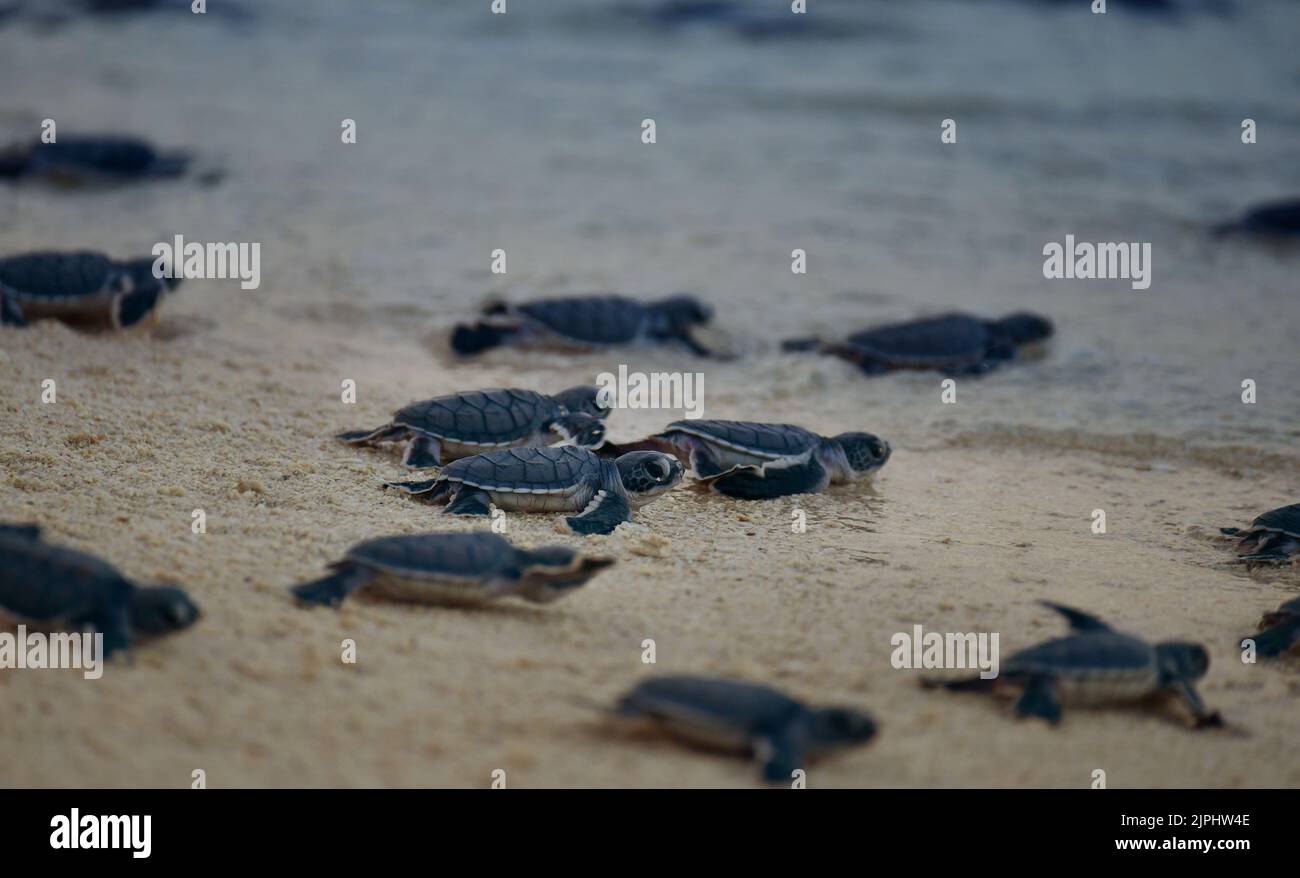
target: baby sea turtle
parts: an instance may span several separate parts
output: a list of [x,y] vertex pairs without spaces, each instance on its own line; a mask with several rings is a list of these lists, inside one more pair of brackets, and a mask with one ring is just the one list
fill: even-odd
[[1249,210],[1238,219],[1218,225],[1213,231],[1220,236],[1235,234],[1251,235],[1266,238],[1287,238],[1300,235],[1300,197],[1260,205]]
[[448,465],[432,480],[387,483],[389,487],[405,491],[426,503],[444,503],[448,514],[489,515],[491,503],[506,511],[537,512],[579,512],[565,520],[575,532],[583,534],[609,534],[621,523],[631,520],[632,510],[648,503],[678,483],[682,479],[683,466],[671,456],[651,451],[634,452],[606,461],[586,449],[566,446],[556,447],[506,449],[463,458]]
[[827,438],[793,425],[717,420],[682,420],[671,423],[664,432],[635,444],[606,447],[605,454],[617,454],[635,450],[656,450],[671,454],[688,464],[695,476],[719,493],[743,499],[766,499],[795,494],[820,492],[833,483],[843,483],[883,467],[892,452],[887,442],[870,433],[850,432]]
[[197,620],[200,611],[182,589],[166,586],[141,586],[133,584],[109,563],[85,553],[43,542],[38,526],[23,524],[0,524],[0,612],[18,621],[77,630],[91,629],[103,635],[103,657],[130,647],[136,635],[158,635],[186,628]]
[[621,698],[615,713],[626,720],[647,722],[673,736],[708,748],[751,753],[762,765],[763,779],[769,782],[790,781],[793,771],[804,767],[805,759],[814,759],[835,750],[865,743],[875,735],[876,727],[869,715],[848,707],[811,708],[768,686],[728,680],[690,676],[660,676],[643,681]]
[[1259,624],[1259,633],[1245,636],[1241,640],[1250,639],[1254,641],[1257,656],[1268,658],[1275,657],[1300,645],[1300,596],[1285,602],[1275,611],[1264,614]]
[[1239,538],[1237,546],[1238,560],[1247,563],[1295,563],[1300,560],[1300,502],[1272,510],[1257,517],[1248,529],[1222,528],[1221,533]]
[[38,141],[8,146],[0,152],[0,178],[39,177],[67,185],[103,182],[122,182],[153,178],[170,178],[184,175],[192,159],[184,152],[163,152],[144,141],[133,137],[64,135],[51,144]]
[[585,557],[561,545],[522,550],[494,533],[475,533],[435,533],[386,537],[369,540],[353,546],[342,560],[331,565],[333,571],[329,576],[292,588],[292,593],[304,604],[339,605],[351,593],[359,591],[396,600],[432,604],[470,605],[483,603],[507,596],[515,596],[536,603],[549,603],[568,594],[614,563],[613,559]]
[[856,364],[868,375],[902,369],[938,370],[951,374],[981,374],[1018,357],[1022,348],[1042,342],[1053,335],[1054,329],[1049,320],[1036,314],[1021,312],[994,321],[959,313],[955,313],[869,329],[856,333],[839,343],[824,344],[814,339],[790,340],[784,344],[785,350],[816,350],[841,357]]
[[617,295],[590,296],[546,299],[514,304],[494,304],[483,310],[484,319],[473,325],[458,325],[452,334],[451,343],[454,350],[463,355],[471,355],[501,345],[593,349],[632,344],[678,342],[701,356],[710,353],[690,335],[691,327],[707,323],[711,317],[711,310],[691,296],[681,295],[655,302],[643,303]]
[[181,279],[155,277],[152,271],[154,260],[151,256],[120,262],[96,252],[78,251],[74,252],[36,252],[0,259],[0,323],[22,326],[34,320],[53,318],[83,328],[127,328],[154,314],[165,293],[176,288]]
[[1023,688],[1015,709],[1019,716],[1037,716],[1055,725],[1061,718],[1063,700],[1079,704],[1129,703],[1162,693],[1180,696],[1192,711],[1198,726],[1221,725],[1218,713],[1208,713],[1192,684],[1208,671],[1209,655],[1201,644],[1172,641],[1151,645],[1136,637],[1116,631],[1099,619],[1070,607],[1044,601],[1044,605],[1065,616],[1073,633],[1018,652],[1002,663],[999,676],[992,679],[972,678],[954,681],[927,679],[921,682],[928,687],[942,687],[954,691],[1000,691],[1005,685]]
[[402,464],[415,468],[429,468],[494,449],[543,446],[562,441],[586,448],[598,448],[604,443],[605,427],[601,420],[610,411],[597,402],[598,387],[578,386],[550,395],[522,389],[496,389],[452,394],[409,405],[396,413],[391,422],[372,431],[344,432],[336,437],[354,446],[409,440]]

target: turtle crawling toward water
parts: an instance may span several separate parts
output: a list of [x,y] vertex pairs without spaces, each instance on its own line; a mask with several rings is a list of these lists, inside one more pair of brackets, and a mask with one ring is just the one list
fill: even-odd
[[463,458],[444,467],[434,479],[387,483],[387,487],[404,491],[425,503],[446,504],[445,513],[467,515],[488,515],[492,504],[505,511],[536,512],[577,512],[565,521],[579,534],[609,534],[621,523],[631,520],[632,512],[681,482],[684,467],[672,456],[650,451],[634,452],[606,461],[590,451],[570,446],[500,450]]
[[1276,657],[1300,645],[1300,596],[1285,602],[1275,611],[1264,614],[1259,624],[1259,633],[1245,636],[1242,640],[1250,639],[1254,641],[1257,656],[1267,658]]
[[1296,564],[1300,559],[1300,502],[1271,510],[1257,517],[1247,529],[1221,528],[1221,533],[1238,538],[1237,549],[1239,562],[1249,563]]
[[1054,327],[1046,317],[1021,311],[998,320],[988,320],[961,313],[955,313],[863,330],[838,343],[825,344],[815,339],[788,340],[783,346],[786,350],[799,351],[812,350],[841,357],[856,364],[867,374],[873,375],[901,369],[934,370],[957,375],[976,375],[985,373],[1021,356],[1022,350],[1045,341],[1053,335]]
[[390,422],[372,431],[344,432],[336,437],[349,444],[366,446],[382,443],[409,440],[402,462],[410,468],[431,468],[490,450],[518,447],[535,447],[564,442],[585,448],[597,449],[604,443],[605,427],[601,420],[610,412],[597,402],[598,387],[578,386],[550,395],[522,389],[497,389],[451,394],[412,404],[398,411]]
[[192,159],[189,154],[177,151],[165,152],[138,138],[121,136],[78,136],[66,135],[51,143],[39,141],[12,145],[0,151],[0,178],[41,178],[65,185],[80,185],[94,183],[116,183],[141,180],[180,177],[187,171]]
[[643,681],[622,697],[614,713],[624,720],[646,722],[679,739],[714,749],[750,753],[761,763],[765,782],[789,781],[794,770],[804,767],[804,759],[814,759],[833,751],[868,742],[877,733],[872,717],[856,709],[841,707],[812,708],[770,687],[743,682],[694,676],[660,676]]
[[513,304],[493,304],[483,310],[483,319],[472,325],[458,325],[453,332],[450,343],[457,353],[468,356],[502,345],[530,348],[601,349],[620,345],[677,343],[702,356],[711,354],[691,336],[691,328],[708,322],[712,315],[711,310],[692,296],[681,295],[654,302],[644,303],[616,295],[587,296],[545,299]]
[[0,259],[0,323],[19,326],[41,319],[57,319],[70,325],[90,329],[126,329],[156,315],[156,310],[165,294],[180,285],[180,278],[158,278],[154,276],[152,256],[120,262],[93,251],[57,252],[43,251]]
[[1056,725],[1061,719],[1063,702],[1090,705],[1133,702],[1161,694],[1179,696],[1190,709],[1199,727],[1223,724],[1217,712],[1208,712],[1192,684],[1208,671],[1209,656],[1203,645],[1187,642],[1167,642],[1151,645],[1134,636],[1116,631],[1094,616],[1059,604],[1042,602],[1066,618],[1073,633],[1018,652],[1002,663],[999,676],[993,679],[971,678],[953,681],[928,678],[921,681],[928,688],[940,687],[955,691],[995,692],[1009,686],[1022,690],[1015,708],[1020,717],[1036,716]]
[[333,572],[326,577],[292,588],[292,593],[301,603],[337,606],[352,592],[362,592],[396,600],[429,604],[476,605],[512,595],[534,603],[549,603],[567,595],[615,562],[611,559],[585,557],[570,549],[558,546],[524,549],[493,533],[431,533],[371,539],[353,546],[342,560],[331,565]]
[[112,565],[86,553],[45,543],[38,526],[25,524],[0,524],[0,613],[20,622],[30,622],[53,628],[92,630],[103,635],[103,658],[131,646],[136,637],[161,635],[188,627],[199,618],[199,610],[182,589],[168,586],[140,586],[129,581]]
[[655,450],[674,455],[689,466],[694,475],[717,492],[741,499],[769,499],[793,494],[821,492],[830,484],[847,482],[880,469],[892,454],[888,442],[868,432],[850,432],[827,438],[794,425],[717,420],[683,420],[671,423],[664,432],[630,445],[607,446],[604,453],[617,454],[635,450]]

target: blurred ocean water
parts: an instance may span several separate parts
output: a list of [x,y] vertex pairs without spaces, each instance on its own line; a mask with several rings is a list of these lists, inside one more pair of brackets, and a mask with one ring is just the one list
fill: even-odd
[[[506,16],[489,15],[487,1],[378,0],[362,3],[257,2],[249,19],[171,12],[37,26],[11,19],[0,31],[0,137],[27,139],[46,116],[73,130],[123,130],[205,150],[230,168],[223,186],[60,197],[38,190],[0,190],[0,250],[77,246],[136,252],[181,232],[189,239],[263,241],[264,308],[347,332],[320,304],[355,301],[390,320],[384,331],[411,336],[464,315],[489,294],[516,296],[615,289],[644,296],[691,289],[717,305],[718,322],[754,362],[750,392],[778,399],[824,385],[875,417],[906,425],[913,439],[1067,443],[1106,450],[1123,436],[1161,447],[1257,452],[1300,476],[1300,311],[1297,307],[1299,249],[1211,239],[1206,227],[1257,201],[1300,193],[1300,5],[1290,0],[1174,4],[1176,14],[1126,9],[1093,16],[1087,2],[810,0],[807,21],[788,31],[785,0],[703,5],[665,16],[662,3],[509,0]],[[1051,315],[1060,331],[1047,361],[990,376],[960,413],[939,408],[932,375],[858,381],[845,367],[773,353],[780,337],[843,333],[875,323],[955,308],[996,314],[1024,307]],[[1137,292],[1125,281],[1045,280],[1041,248],[1070,234],[1081,240],[1152,243],[1152,286]],[[499,246],[509,253],[509,275],[491,276],[488,255]],[[342,118],[358,121],[357,147],[339,145]],[[790,274],[792,249],[808,251],[808,275]],[[1257,381],[1259,403],[1242,405],[1241,381]],[[1244,118],[1258,122],[1258,144],[1240,142]],[[642,119],[656,120],[657,144],[640,143]],[[956,120],[957,144],[940,143],[940,123]]]

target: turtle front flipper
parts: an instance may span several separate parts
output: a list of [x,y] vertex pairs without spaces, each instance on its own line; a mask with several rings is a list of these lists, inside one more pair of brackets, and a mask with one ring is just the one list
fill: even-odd
[[1044,676],[1036,676],[1029,679],[1021,696],[1014,707],[1018,716],[1024,717],[1035,716],[1043,719],[1054,725],[1060,722],[1062,710],[1052,679]]
[[575,533],[586,535],[612,533],[620,524],[631,520],[631,509],[626,499],[614,492],[600,489],[584,509],[576,516],[567,517],[566,522]]
[[338,607],[349,594],[369,581],[370,575],[369,571],[349,566],[339,566],[332,574],[314,581],[294,586],[290,591],[301,605],[322,605]]
[[823,466],[813,457],[805,461],[788,465],[777,462],[767,464],[762,467],[744,466],[713,476],[700,479],[717,492],[738,499],[754,500],[771,499],[797,494],[818,493],[830,483],[829,475]]
[[[1271,658],[1286,652],[1300,643],[1300,616],[1292,616],[1243,639],[1250,639],[1254,641],[1257,656]],[[1266,622],[1272,621],[1266,617]]]
[[441,455],[441,445],[437,438],[423,434],[413,434],[401,460],[403,465],[410,468],[425,469],[437,468],[442,466]]
[[1048,601],[1040,601],[1041,604],[1057,612],[1065,617],[1071,629],[1077,631],[1111,631],[1110,626],[1096,617],[1073,608],[1063,605]]
[[778,733],[756,739],[753,745],[755,756],[762,764],[762,772],[763,780],[768,783],[788,782],[792,779],[794,772],[802,766],[803,758],[803,751],[790,734]]
[[1218,711],[1208,711],[1199,695],[1190,681],[1180,680],[1170,685],[1171,691],[1183,700],[1191,711],[1195,719],[1196,728],[1215,727],[1223,726],[1223,721]]
[[145,288],[133,290],[117,297],[113,300],[111,317],[113,326],[118,329],[124,329],[134,326],[154,314],[161,296],[162,288],[160,283]]
[[480,516],[490,515],[492,502],[489,494],[481,489],[463,484],[444,510],[444,514]]

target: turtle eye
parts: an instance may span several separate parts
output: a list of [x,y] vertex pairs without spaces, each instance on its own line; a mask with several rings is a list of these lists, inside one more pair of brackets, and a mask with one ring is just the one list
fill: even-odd
[[662,482],[668,477],[669,470],[663,461],[656,459],[647,460],[645,465],[648,473],[655,482]]

